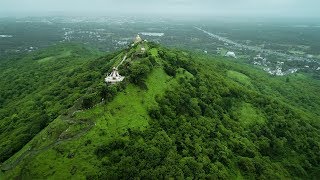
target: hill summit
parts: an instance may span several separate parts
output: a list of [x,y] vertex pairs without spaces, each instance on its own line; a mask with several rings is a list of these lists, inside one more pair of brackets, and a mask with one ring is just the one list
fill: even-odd
[[[62,75],[67,75],[60,81],[75,83],[73,88],[67,88],[71,95],[74,89],[81,87],[72,106],[66,109],[28,142],[25,146],[2,164],[2,177],[30,179],[34,178],[77,179],[147,179],[188,178],[201,179],[208,178],[219,179],[252,178],[272,179],[297,177],[304,178],[318,177],[320,173],[320,128],[318,119],[320,107],[316,106],[320,101],[316,92],[310,90],[319,88],[319,82],[303,74],[290,76],[290,82],[284,77],[273,77],[242,63],[238,60],[222,57],[210,56],[166,48],[154,43],[140,41],[125,49],[103,57],[88,59],[85,63],[79,64],[77,69]],[[111,72],[113,67],[117,67],[117,71],[125,78],[117,83],[107,84],[103,81]],[[304,89],[298,88],[300,86],[309,87]],[[301,98],[310,99],[304,102]]]

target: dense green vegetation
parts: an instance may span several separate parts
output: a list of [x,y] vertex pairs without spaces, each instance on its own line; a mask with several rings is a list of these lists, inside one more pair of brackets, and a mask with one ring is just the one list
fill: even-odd
[[[103,162],[101,170],[103,178],[126,178],[130,177],[155,178],[182,177],[201,178],[220,178],[225,179],[234,178],[238,176],[267,179],[301,177],[315,177],[319,171],[320,156],[319,151],[319,122],[312,122],[318,118],[319,108],[310,111],[315,113],[311,119],[303,113],[296,110],[304,103],[294,102],[295,108],[284,104],[279,97],[262,94],[254,88],[248,88],[248,83],[242,83],[251,79],[242,73],[233,73],[232,77],[238,75],[238,85],[222,76],[229,73],[228,69],[234,69],[229,63],[227,68],[220,68],[226,64],[220,63],[214,68],[213,63],[206,62],[201,65],[195,63],[200,61],[192,61],[192,57],[184,55],[183,53],[166,50],[161,50],[158,55],[169,64],[168,70],[181,68],[193,74],[194,78],[179,78],[179,87],[166,92],[165,96],[157,100],[158,106],[149,110],[149,114],[152,119],[150,127],[144,131],[129,131],[128,137],[114,140],[105,145],[99,146],[96,153],[99,158],[108,157],[106,162]],[[309,95],[314,97],[315,103],[320,101],[314,92]],[[254,81],[258,89],[262,84]],[[258,74],[247,72],[243,72],[252,76]],[[308,94],[299,94],[305,97]]]
[[[147,54],[141,54],[139,45],[108,56],[94,59],[90,58],[76,66],[79,71],[75,71],[69,76],[61,76],[57,88],[63,92],[67,91],[68,96],[51,100],[61,105],[55,108],[57,114],[63,114],[53,121],[30,141],[27,145],[3,164],[4,178],[34,178],[53,177],[57,178],[124,179],[145,178],[149,179],[170,178],[212,178],[216,179],[257,178],[265,179],[292,178],[317,178],[320,174],[320,106],[320,99],[317,93],[320,87],[320,81],[307,74],[298,74],[285,77],[274,77],[241,62],[219,57],[211,57],[165,48],[152,43],[144,44],[147,50]],[[121,74],[126,76],[125,82],[112,86],[106,86],[101,82],[104,74],[120,62],[125,53],[130,58],[119,68]],[[69,83],[74,81],[85,84],[68,90]],[[82,97],[82,102],[66,111],[78,97]],[[36,93],[43,99],[46,95],[43,89]],[[44,62],[57,61],[46,56]],[[55,106],[47,105],[48,111]],[[99,103],[102,97],[106,100]],[[16,121],[18,126],[21,121]],[[44,104],[48,101],[44,99]]]
[[40,131],[61,114],[73,105],[74,101],[86,93],[89,87],[98,82],[102,77],[102,72],[100,68],[109,68],[102,66],[98,68],[95,66],[102,63],[113,55],[100,59],[94,60],[99,54],[97,51],[89,48],[71,44],[59,45],[28,55],[14,59],[1,60],[0,72],[0,140],[0,162],[2,162],[19,150]]

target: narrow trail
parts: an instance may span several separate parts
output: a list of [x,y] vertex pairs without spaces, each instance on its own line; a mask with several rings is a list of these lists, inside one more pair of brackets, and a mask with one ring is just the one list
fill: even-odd
[[117,70],[119,66],[123,64],[122,63],[126,60],[127,56],[127,53],[122,60],[116,67]]
[[83,129],[76,134],[71,137],[67,138],[61,138],[61,135],[65,132],[63,131],[60,135],[58,139],[57,139],[52,143],[42,148],[38,149],[29,149],[23,153],[16,159],[12,162],[4,163],[2,164],[1,169],[2,171],[6,171],[10,170],[14,168],[23,160],[27,157],[31,157],[36,155],[51,148],[64,142],[73,140],[78,138],[85,134],[94,126],[95,126],[95,123],[91,121],[81,121],[74,119],[73,118],[74,114],[79,111],[79,107],[81,106],[81,102],[83,98],[79,98],[75,103],[74,106],[69,109],[67,115],[62,115],[60,116],[61,120],[62,120],[68,123],[75,124],[85,124],[88,126],[87,127]]

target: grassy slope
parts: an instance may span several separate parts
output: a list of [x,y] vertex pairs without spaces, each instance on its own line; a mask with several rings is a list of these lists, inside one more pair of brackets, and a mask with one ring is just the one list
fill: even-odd
[[250,104],[248,103],[243,103],[237,110],[240,114],[240,118],[241,124],[243,124],[245,126],[253,125],[257,124],[261,124],[265,122],[266,120],[261,116],[261,112],[259,112],[259,109],[257,109]]

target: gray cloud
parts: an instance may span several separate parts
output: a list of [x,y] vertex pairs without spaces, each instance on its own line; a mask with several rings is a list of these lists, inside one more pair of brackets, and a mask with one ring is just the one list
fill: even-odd
[[152,14],[195,15],[210,15],[233,16],[270,16],[301,17],[316,17],[320,16],[318,12],[320,6],[320,2],[317,0],[222,0],[224,1],[218,0],[0,0],[0,11],[2,15],[27,14],[65,13],[70,14],[79,14],[83,13],[90,14],[121,14],[125,13],[134,14]]

